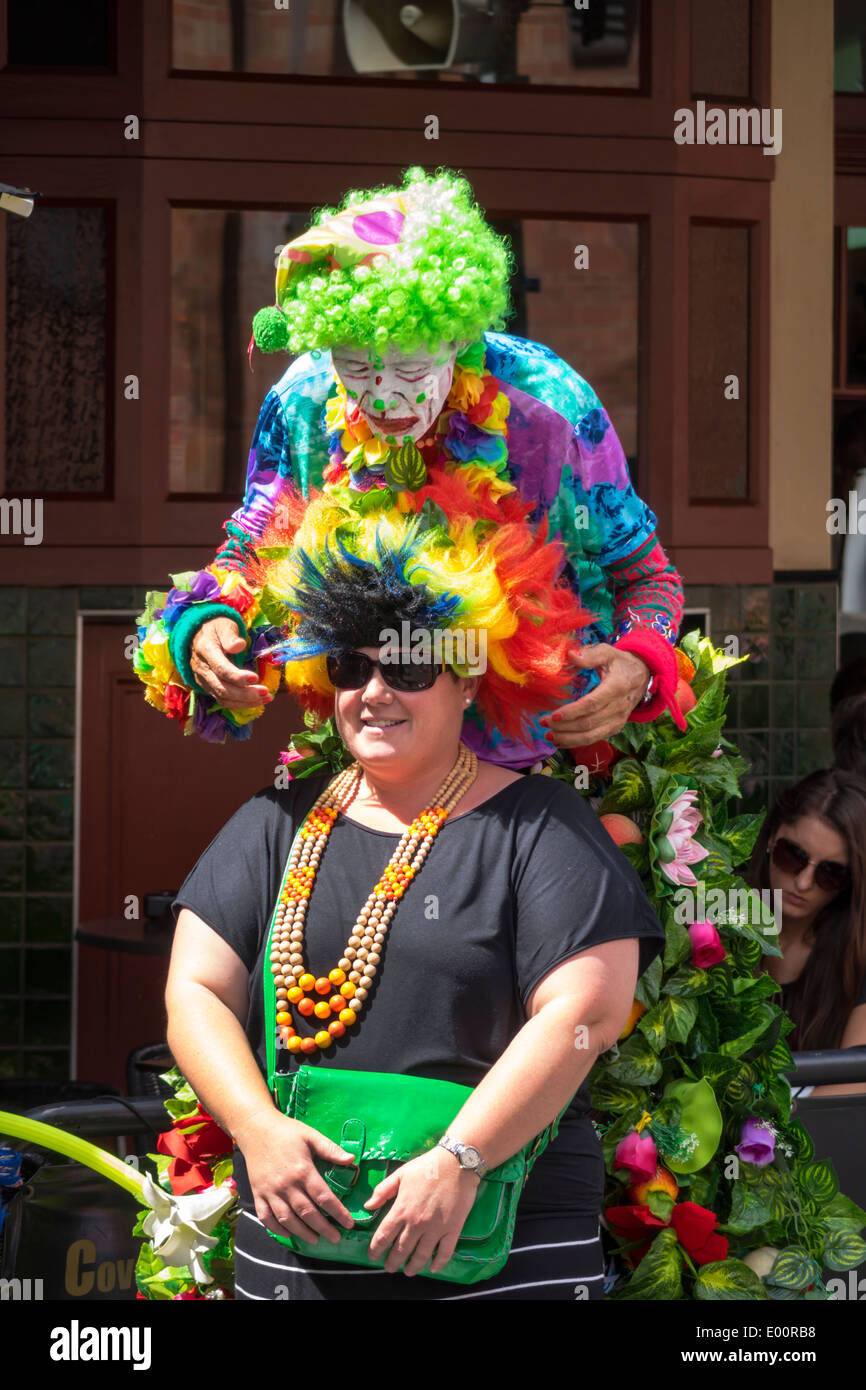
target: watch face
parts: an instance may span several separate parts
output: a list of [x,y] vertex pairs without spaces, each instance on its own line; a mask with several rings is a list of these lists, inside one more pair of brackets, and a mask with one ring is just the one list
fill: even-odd
[[481,1159],[480,1153],[476,1147],[464,1145],[460,1153],[459,1158],[461,1165],[466,1168],[473,1168],[477,1167]]

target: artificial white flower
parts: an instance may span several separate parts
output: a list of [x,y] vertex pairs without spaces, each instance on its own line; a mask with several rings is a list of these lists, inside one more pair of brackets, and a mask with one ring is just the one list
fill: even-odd
[[214,1281],[199,1257],[202,1253],[213,1248],[219,1241],[209,1233],[235,1200],[235,1192],[224,1186],[213,1186],[201,1192],[177,1196],[166,1191],[153,1182],[149,1174],[144,1174],[142,1188],[143,1201],[153,1209],[143,1222],[143,1230],[150,1240],[155,1254],[167,1265],[174,1267],[187,1266],[196,1282],[206,1285]]

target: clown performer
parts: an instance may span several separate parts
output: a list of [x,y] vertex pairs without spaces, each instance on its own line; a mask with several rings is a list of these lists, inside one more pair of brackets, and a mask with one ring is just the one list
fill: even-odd
[[657,541],[655,516],[632,488],[622,447],[597,395],[582,377],[544,345],[502,333],[509,309],[510,250],[486,223],[466,180],[449,171],[406,170],[402,186],[348,194],[339,210],[322,209],[308,231],[283,247],[278,261],[275,304],[254,316],[254,341],[262,351],[300,353],[267,395],[254,430],[243,505],[223,526],[228,538],[204,570],[173,576],[173,590],[148,594],[134,664],[150,704],[210,742],[245,738],[280,684],[282,663],[274,651],[283,618],[269,596],[261,554],[266,530],[271,553],[297,525],[291,499],[308,499],[326,484],[357,509],[376,505],[379,491],[405,513],[425,486],[429,522],[474,498],[475,525],[494,528],[523,509],[541,537],[563,542],[565,580],[590,617],[565,653],[569,677],[564,700],[508,735],[492,711],[467,710],[462,739],[483,759],[513,769],[529,768],[557,748],[582,749],[621,730],[628,720],[650,721],[669,708],[679,729],[686,727],[675,699],[677,672],[673,648],[682,612],[681,580]]

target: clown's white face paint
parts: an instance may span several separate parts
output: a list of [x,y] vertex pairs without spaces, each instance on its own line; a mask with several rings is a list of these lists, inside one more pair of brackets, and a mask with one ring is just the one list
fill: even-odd
[[373,349],[343,347],[331,351],[334,367],[350,398],[355,401],[373,432],[387,441],[397,443],[406,438],[417,440],[425,435],[440,414],[451,387],[456,357],[462,343],[443,343],[434,354],[420,350],[407,355],[392,347],[379,356]]

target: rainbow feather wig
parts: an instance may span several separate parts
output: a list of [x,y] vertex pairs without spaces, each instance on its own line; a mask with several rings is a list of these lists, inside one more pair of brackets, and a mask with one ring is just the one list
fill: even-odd
[[[562,576],[564,553],[561,543],[548,541],[546,523],[535,529],[529,523],[529,508],[514,490],[504,497],[483,486],[474,488],[466,470],[438,474],[415,492],[378,487],[362,494],[340,485],[329,485],[306,500],[287,487],[257,550],[263,609],[284,634],[270,654],[284,665],[284,682],[308,709],[323,717],[333,712],[334,690],[327,676],[326,654],[348,646],[379,645],[382,631],[407,619],[416,630],[463,632],[466,649],[486,649],[486,666],[475,702],[483,721],[516,740],[526,733],[529,719],[566,701],[570,695],[569,649],[590,618]],[[458,674],[467,672],[452,660]]]

